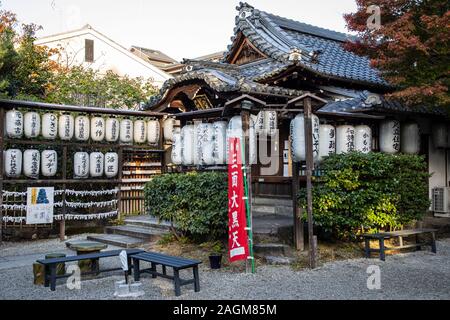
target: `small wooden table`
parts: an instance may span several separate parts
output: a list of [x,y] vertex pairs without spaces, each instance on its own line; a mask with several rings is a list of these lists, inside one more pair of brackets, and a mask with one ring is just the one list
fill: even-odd
[[[416,250],[421,250],[421,246],[430,245],[433,253],[436,253],[436,235],[437,229],[412,229],[410,230],[405,230],[389,232],[385,232],[369,234],[370,233],[363,234],[365,241],[365,254],[366,258],[370,258],[370,253],[375,252],[379,253],[381,261],[385,261],[385,252],[392,250],[398,250],[408,248],[416,248]],[[386,247],[384,243],[386,239],[395,238],[396,236],[399,240],[399,246],[393,247]],[[415,243],[413,244],[404,245],[403,240],[404,237],[408,237],[410,236],[415,236]],[[370,248],[370,239],[375,239],[379,241],[379,249]],[[429,233],[431,234],[431,240],[427,241],[420,241],[419,235]]]
[[[76,251],[78,255],[93,253],[98,253],[102,250],[107,248],[108,246],[105,244],[93,241],[76,240],[74,241],[67,241],[66,245],[68,248]],[[99,271],[99,261],[98,257],[93,259],[85,260],[79,260],[78,263],[81,273],[86,273],[88,272],[98,276]]]

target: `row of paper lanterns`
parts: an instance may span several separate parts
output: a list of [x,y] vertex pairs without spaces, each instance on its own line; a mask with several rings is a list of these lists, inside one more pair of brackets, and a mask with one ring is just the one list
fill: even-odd
[[[355,151],[367,153],[372,151],[372,131],[370,127],[366,125],[340,125],[336,127],[330,124],[320,124],[319,119],[316,115],[312,115],[312,126],[313,156],[315,161],[319,161],[331,154],[335,153],[340,154]],[[381,152],[389,154],[395,154],[401,152],[408,154],[418,154],[420,150],[420,136],[419,125],[414,122],[407,122],[402,124],[397,120],[382,120],[379,127],[379,148]],[[294,161],[303,161],[306,159],[304,126],[304,115],[299,113],[291,122],[290,126],[292,153]]]
[[[211,123],[198,123],[185,125],[181,130],[175,130],[173,135],[172,154],[172,163],[176,165],[184,165],[188,166],[203,165],[221,165],[227,163],[228,145],[228,138],[234,137],[240,138],[242,146],[244,136],[242,128],[242,120],[241,116],[233,116],[229,122],[223,121],[218,121]],[[268,110],[270,111],[262,111],[255,117],[253,116],[249,118],[249,160],[251,164],[257,163],[257,135],[274,136],[277,131],[277,112]]]
[[[229,122],[221,121],[210,123],[188,124],[180,130],[175,130],[172,149],[172,163],[178,165],[218,165],[226,163],[228,137],[243,137],[241,116],[235,116]],[[366,125],[342,125],[334,126],[330,124],[320,124],[319,118],[312,114],[312,127],[313,155],[316,162],[333,153],[341,154],[353,151],[367,153],[372,151],[372,129]],[[389,119],[381,121],[379,129],[379,148],[381,152],[391,154],[402,152],[408,154],[418,154],[420,150],[420,136],[419,125],[414,122],[406,122],[401,124],[398,120]],[[253,164],[257,162],[257,134],[262,134],[272,136],[277,132],[277,119],[276,112],[266,111],[258,114],[255,121],[250,117],[249,143],[250,163]],[[294,161],[302,161],[306,160],[304,126],[304,114],[298,114],[290,123],[291,150]]]
[[[35,138],[41,135],[46,139],[52,140],[58,137],[62,140],[70,140],[75,139],[79,141],[87,141],[90,137],[94,142],[99,142],[103,141],[112,142],[132,143],[133,142],[141,144],[147,142],[152,145],[159,143],[160,135],[160,124],[158,120],[154,119],[148,121],[142,120],[137,120],[133,121],[129,119],[106,118],[98,116],[90,117],[83,115],[74,116],[70,114],[64,114],[46,113],[41,117],[38,113],[33,111],[27,112],[23,115],[20,111],[13,109],[6,112],[5,123],[6,135],[10,138],[21,138],[24,134],[26,138]],[[172,118],[167,118],[164,122],[164,126],[163,130],[166,141],[172,141],[173,137],[173,131],[175,120]]]
[[[21,149],[9,149],[4,152],[4,171],[6,176],[13,178],[20,177],[22,174],[30,178],[38,178],[40,173],[45,177],[52,177],[56,175],[58,168],[58,156],[56,150],[43,150],[41,153],[39,150],[31,149],[25,150],[22,155]],[[74,155],[74,175],[79,178],[96,177],[100,177],[104,175],[109,178],[115,177],[118,172],[118,154],[114,152],[109,152],[104,154],[100,152],[94,152],[90,153],[84,152],[76,152]]]

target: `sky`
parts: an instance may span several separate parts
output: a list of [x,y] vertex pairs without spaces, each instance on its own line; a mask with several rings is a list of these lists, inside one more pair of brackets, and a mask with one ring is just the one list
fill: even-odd
[[[78,29],[87,24],[128,49],[133,45],[160,50],[179,61],[185,58],[193,58],[220,51],[225,50],[233,33],[236,11],[239,0],[162,0],[158,1],[146,0],[0,0],[2,8],[16,13],[22,23],[36,23],[44,28],[38,33],[38,37]],[[248,0],[249,4],[258,9],[288,18],[341,32],[347,32],[342,14],[356,11],[355,0]]]

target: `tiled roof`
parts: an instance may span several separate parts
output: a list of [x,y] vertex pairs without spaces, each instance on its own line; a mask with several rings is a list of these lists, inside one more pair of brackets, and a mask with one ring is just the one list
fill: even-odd
[[[380,86],[388,86],[387,82],[382,79],[378,71],[370,66],[369,58],[359,56],[343,49],[343,42],[354,38],[354,37],[341,33],[313,26],[273,15],[254,8],[246,3],[241,3],[238,8],[239,14],[236,18],[236,25],[232,42],[224,56],[224,60],[228,59],[238,43],[236,39],[239,33],[243,34],[252,44],[269,57],[280,62],[292,65],[298,65],[324,77],[329,77],[351,82],[356,82],[369,85]],[[291,53],[299,52],[301,58],[297,59]]]

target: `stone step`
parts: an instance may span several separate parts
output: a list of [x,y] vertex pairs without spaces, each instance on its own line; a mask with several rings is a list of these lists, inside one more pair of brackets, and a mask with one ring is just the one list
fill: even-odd
[[168,231],[162,229],[156,228],[146,227],[140,226],[125,225],[121,226],[113,226],[105,227],[105,233],[110,234],[117,234],[132,237],[143,239],[149,241],[154,241],[159,239],[163,235],[168,233]]
[[291,205],[291,207],[287,206],[282,206],[276,205],[278,206],[260,205],[252,205],[252,214],[256,216],[260,216],[271,215],[276,214],[274,215],[288,216],[292,216],[293,214],[293,210]]
[[255,255],[262,257],[271,256],[286,256],[290,255],[291,251],[291,249],[288,245],[277,243],[259,243],[254,245],[253,247]]
[[147,242],[143,239],[132,237],[116,234],[95,234],[87,236],[87,239],[90,240],[99,242],[120,247],[127,248],[133,248],[138,247],[142,245]]
[[293,208],[292,207],[292,199],[288,198],[274,197],[254,197],[252,200],[252,205],[258,205],[279,206],[284,206]]
[[153,217],[148,215],[144,215],[142,216],[129,216],[125,217],[124,222],[125,220],[126,225],[139,226],[150,227],[159,229],[168,230],[170,229],[171,223],[167,221],[160,221],[155,217]]
[[264,259],[267,264],[272,265],[290,265],[295,262],[295,258],[282,256],[265,256]]

